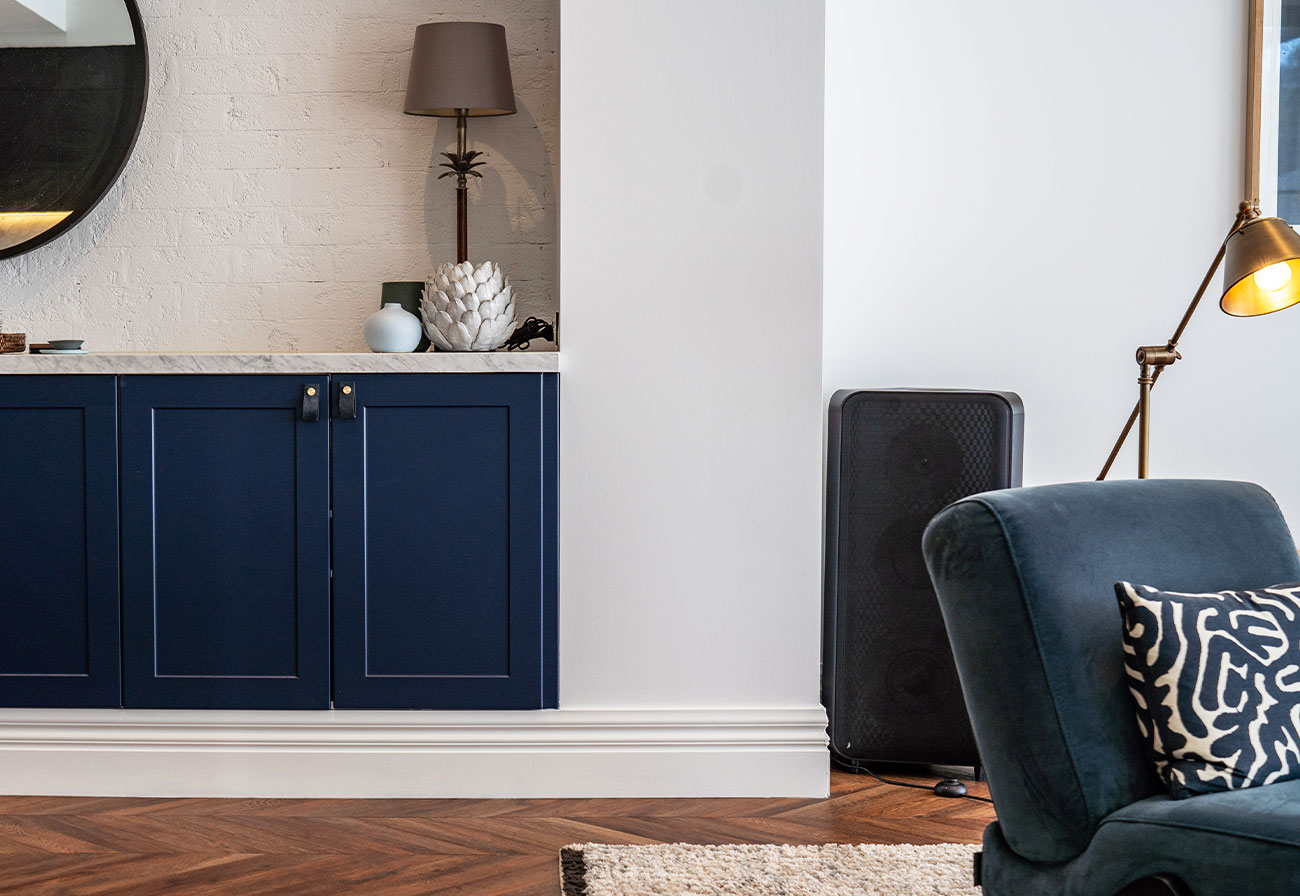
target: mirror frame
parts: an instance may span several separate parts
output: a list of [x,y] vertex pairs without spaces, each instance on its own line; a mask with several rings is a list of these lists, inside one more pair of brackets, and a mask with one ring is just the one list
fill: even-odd
[[150,72],[149,55],[142,19],[136,0],[119,0],[126,6],[135,36],[141,81],[138,101],[132,110],[135,120],[134,128],[121,158],[112,170],[103,190],[82,209],[77,210],[54,226],[22,243],[0,250],[0,261],[25,254],[61,237],[89,215],[100,203],[118,182],[132,156],[143,126],[149,91]]

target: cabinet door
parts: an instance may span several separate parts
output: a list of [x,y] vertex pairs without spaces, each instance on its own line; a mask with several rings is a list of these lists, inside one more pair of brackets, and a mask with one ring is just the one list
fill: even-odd
[[117,431],[116,384],[113,376],[8,376],[0,376],[0,706],[111,707],[120,706]]
[[548,374],[441,374],[334,377],[335,401],[345,387],[355,389],[356,417],[348,420],[346,408],[334,420],[334,702],[336,707],[403,708],[536,708],[555,705],[555,594],[556,376]]
[[[129,707],[206,708],[327,708],[329,703],[328,377],[254,376],[130,376],[121,378],[124,704]],[[306,387],[315,388],[319,419],[304,419]]]

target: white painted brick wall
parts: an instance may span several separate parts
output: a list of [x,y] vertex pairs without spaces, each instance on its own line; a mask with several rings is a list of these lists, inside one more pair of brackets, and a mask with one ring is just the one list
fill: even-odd
[[558,0],[139,0],[150,48],[151,90],[143,131],[125,175],[91,216],[59,240],[18,258],[0,261],[0,309],[7,331],[24,331],[34,340],[84,336],[89,347],[104,350],[365,350],[361,324],[378,306],[381,281],[423,278],[455,252],[455,201],[452,180],[437,181],[439,152],[455,148],[455,121],[401,114],[411,42],[418,23],[443,20],[495,21],[506,27],[519,114],[469,122],[470,145],[487,153],[483,181],[472,181],[470,192],[470,259],[500,261],[521,293],[520,316],[552,317],[558,305],[556,227],[559,133]]

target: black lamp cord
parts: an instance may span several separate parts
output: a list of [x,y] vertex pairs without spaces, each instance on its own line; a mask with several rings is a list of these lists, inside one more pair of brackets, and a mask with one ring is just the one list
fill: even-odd
[[558,344],[558,312],[554,324],[535,317],[530,317],[512,333],[505,344],[505,348],[509,351],[527,351],[532,340],[541,339]]
[[[855,765],[851,766],[852,771],[865,773],[871,777],[885,784],[935,792],[935,787],[931,786],[893,780],[884,778],[862,765]],[[961,798],[993,804],[992,799],[962,793]]]

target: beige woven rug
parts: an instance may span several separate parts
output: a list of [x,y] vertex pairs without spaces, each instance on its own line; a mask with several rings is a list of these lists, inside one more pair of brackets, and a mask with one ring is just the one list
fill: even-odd
[[903,845],[846,845],[800,846],[744,845],[703,846],[682,844],[637,846],[589,844],[567,846],[559,853],[563,896],[978,896],[980,891],[973,886],[973,854],[980,848],[976,845],[948,844],[925,846]]

